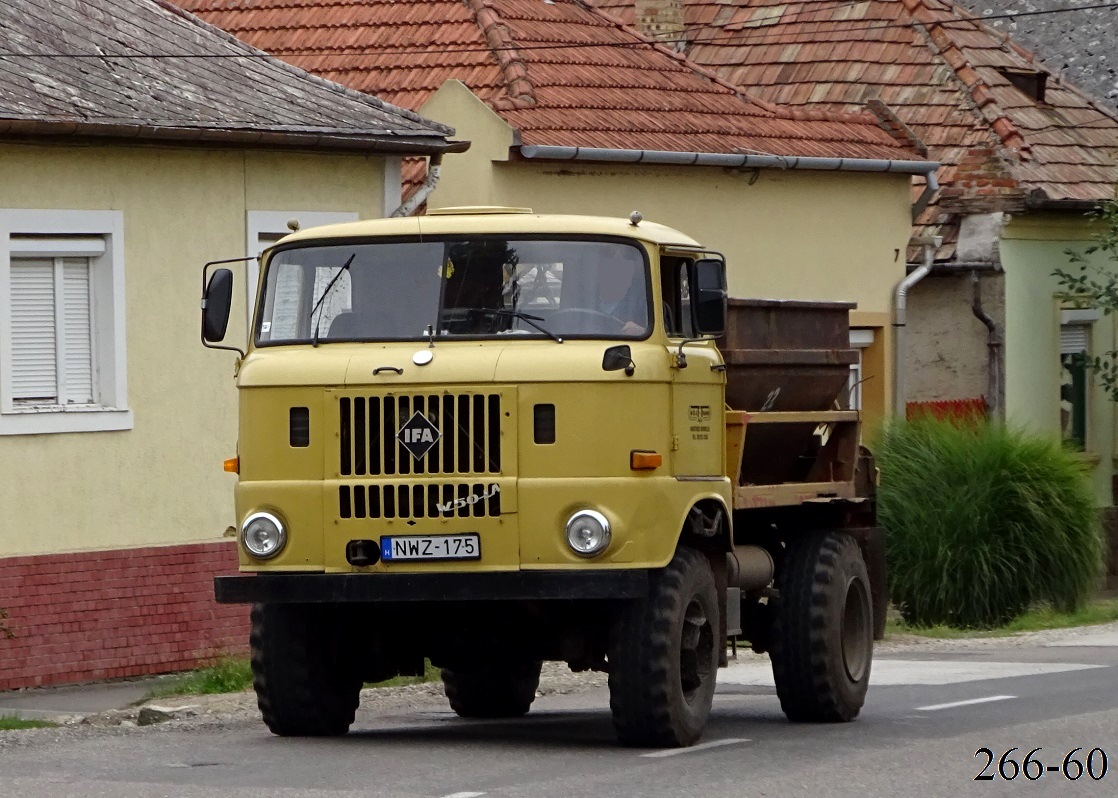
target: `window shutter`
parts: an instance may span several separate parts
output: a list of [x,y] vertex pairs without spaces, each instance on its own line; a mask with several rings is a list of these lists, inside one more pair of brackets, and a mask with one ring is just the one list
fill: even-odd
[[1088,349],[1088,342],[1089,326],[1084,324],[1070,324],[1060,326],[1060,355],[1086,353]]
[[10,297],[11,305],[12,401],[29,400],[55,402],[57,397],[54,277],[54,265],[52,260],[42,259],[13,260],[11,262]]
[[60,402],[64,404],[89,404],[94,402],[92,355],[92,337],[90,291],[90,265],[87,259],[64,259],[63,264],[63,315],[64,361],[64,395]]

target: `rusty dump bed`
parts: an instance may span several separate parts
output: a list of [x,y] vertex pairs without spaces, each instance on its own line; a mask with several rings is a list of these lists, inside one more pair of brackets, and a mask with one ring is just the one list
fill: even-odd
[[858,353],[850,347],[849,313],[855,306],[850,303],[730,299],[726,334],[718,341],[727,369],[727,472],[735,482],[734,503],[737,509],[794,505],[809,501],[854,498],[859,432],[859,413],[848,408],[849,368],[858,362]]

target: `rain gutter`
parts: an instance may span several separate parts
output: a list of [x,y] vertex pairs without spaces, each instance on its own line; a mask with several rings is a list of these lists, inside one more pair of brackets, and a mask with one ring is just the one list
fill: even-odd
[[926,189],[913,205],[913,217],[917,217],[939,188],[935,175],[940,163],[921,160],[862,159],[854,158],[833,158],[736,153],[709,153],[534,145],[520,145],[519,154],[526,159],[663,165],[708,166],[728,168],[762,168],[879,173],[891,173],[926,176]]
[[110,141],[124,139],[132,141],[208,145],[228,145],[293,149],[370,152],[404,155],[421,155],[465,151],[471,144],[467,141],[449,141],[434,135],[394,133],[390,131],[361,133],[340,129],[298,129],[282,130],[240,129],[75,121],[0,119],[0,137],[41,140],[47,137]]

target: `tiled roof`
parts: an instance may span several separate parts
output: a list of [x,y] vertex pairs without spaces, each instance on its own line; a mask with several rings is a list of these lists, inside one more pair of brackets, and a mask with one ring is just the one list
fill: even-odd
[[314,73],[415,109],[448,79],[459,79],[517,130],[522,144],[723,153],[756,152],[784,155],[910,160],[914,154],[864,113],[855,117],[784,111],[752,98],[577,0],[185,0],[175,2],[246,41]]
[[[1031,54],[962,10],[942,0],[684,0],[686,55],[734,84],[746,86],[771,102],[834,112],[855,109],[873,99],[883,100],[929,149],[928,157],[944,164],[938,176],[943,187],[940,208],[930,207],[920,221],[931,224],[948,221],[941,213],[954,202],[969,201],[972,213],[991,197],[1024,206],[1027,195],[1044,200],[1098,200],[1113,197],[1118,177],[1118,121],[1109,111],[1071,85],[1051,75],[1047,79],[1045,102],[1038,102],[1014,86],[1005,73],[1044,71]],[[634,19],[633,0],[594,0],[609,13],[629,22]]]
[[4,0],[0,7],[0,136],[68,135],[213,142],[406,152],[433,152],[446,149],[452,130],[377,99],[328,82],[256,50],[162,0]]

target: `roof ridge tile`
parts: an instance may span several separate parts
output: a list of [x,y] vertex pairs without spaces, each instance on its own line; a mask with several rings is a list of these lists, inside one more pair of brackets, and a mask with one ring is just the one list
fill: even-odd
[[473,11],[478,24],[506,80],[507,101],[514,108],[534,107],[537,103],[535,87],[528,74],[527,63],[515,46],[512,35],[496,7],[488,0],[466,0],[468,7]]
[[[914,27],[922,33],[936,52],[950,67],[983,118],[987,121],[1009,151],[1016,154],[1020,160],[1030,160],[1032,156],[1032,147],[1005,111],[998,104],[992,91],[964,55],[962,49],[950,34],[951,30],[944,25],[942,19],[935,17],[926,0],[900,0],[911,14]],[[959,21],[967,21],[984,32],[987,26],[981,24],[977,18],[966,12],[962,12],[952,3],[945,3],[944,13],[950,11]]]

